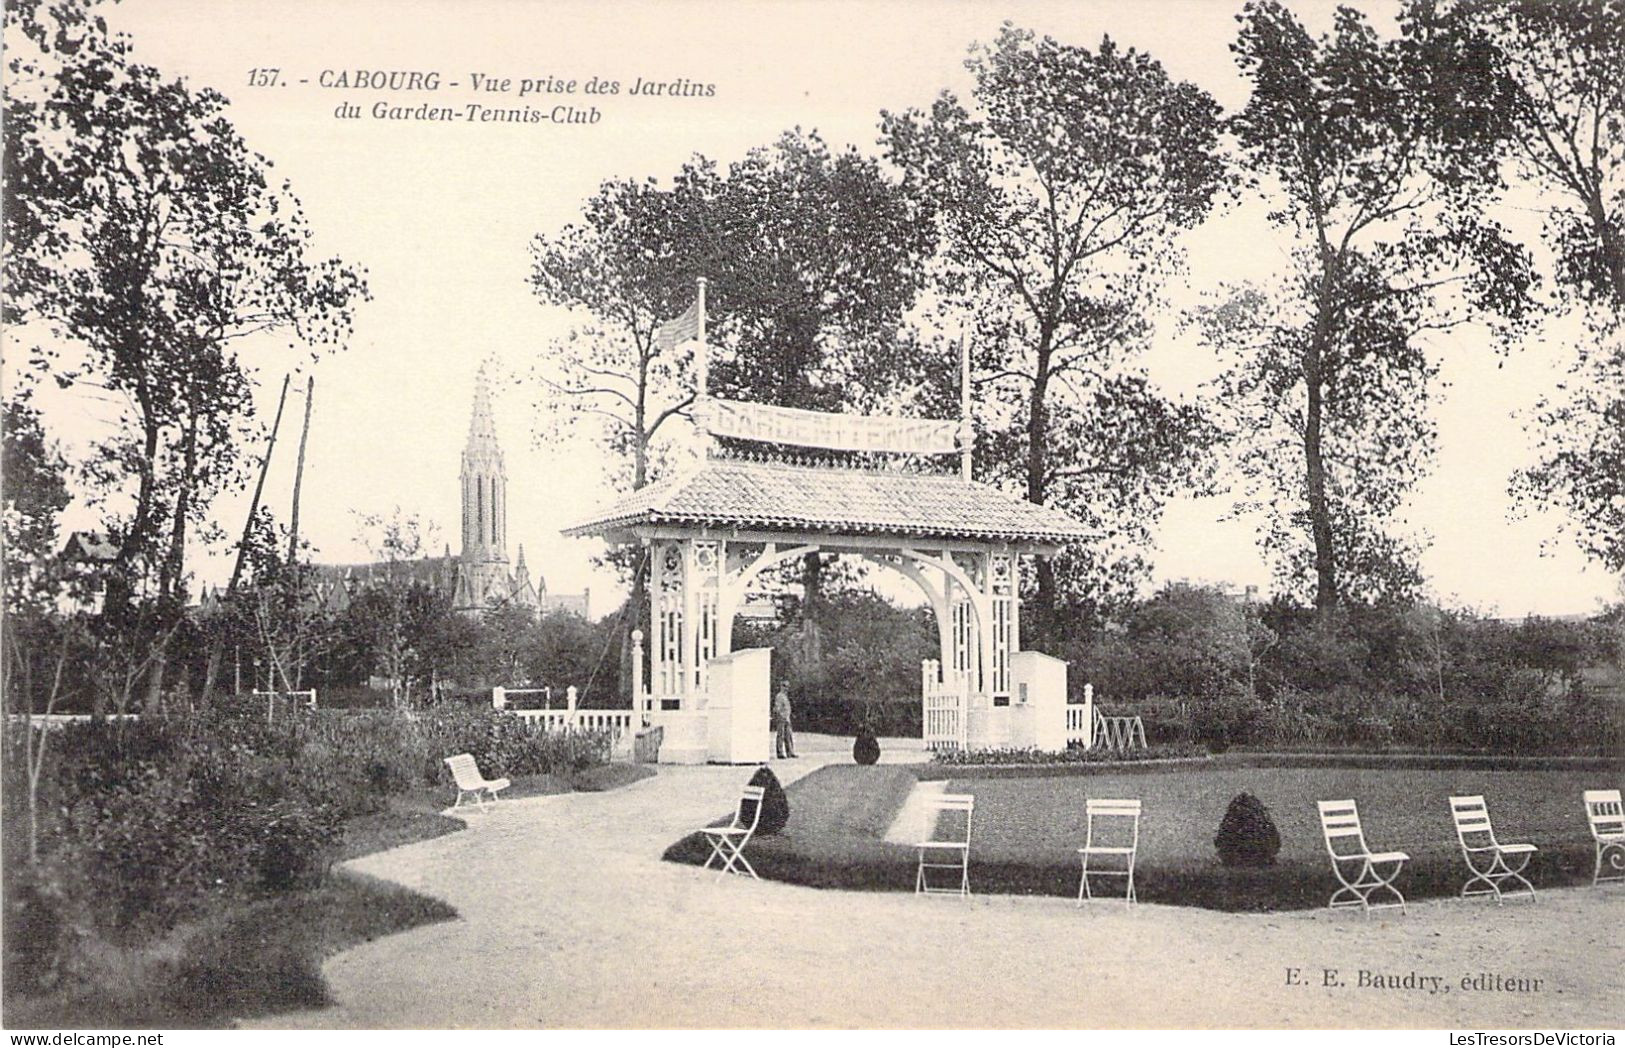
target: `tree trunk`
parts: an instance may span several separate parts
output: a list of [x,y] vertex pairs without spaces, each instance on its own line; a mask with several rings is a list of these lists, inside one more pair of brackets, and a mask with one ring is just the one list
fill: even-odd
[[802,562],[802,579],[804,596],[801,612],[800,643],[806,669],[815,673],[822,660],[821,631],[818,624],[818,610],[824,603],[822,576],[824,564],[822,556],[816,551],[804,555]]
[[1306,388],[1306,410],[1304,434],[1305,477],[1316,578],[1315,604],[1321,620],[1328,619],[1339,600],[1333,534],[1327,490],[1323,443],[1325,360],[1331,340],[1333,303],[1339,281],[1336,258],[1322,241],[1322,278],[1318,293],[1317,312],[1314,329],[1304,351],[1303,369]]
[[1308,378],[1308,391],[1304,440],[1307,491],[1316,576],[1315,604],[1322,617],[1328,615],[1338,600],[1333,544],[1322,444],[1323,401],[1318,350],[1311,344],[1305,371]]
[[1588,214],[1592,222],[1610,280],[1615,306],[1625,308],[1625,238],[1615,231],[1609,219],[1599,191],[1588,196],[1586,202]]
[[[1047,494],[1046,444],[1048,423],[1046,399],[1051,360],[1053,332],[1047,325],[1041,329],[1032,391],[1028,409],[1026,471],[1027,500],[1035,504],[1043,505]],[[1037,605],[1046,612],[1053,611],[1057,604],[1057,589],[1053,563],[1047,558],[1037,558]]]

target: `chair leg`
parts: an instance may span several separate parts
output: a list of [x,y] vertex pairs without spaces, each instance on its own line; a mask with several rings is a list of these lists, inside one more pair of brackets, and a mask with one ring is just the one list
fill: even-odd
[[[1500,889],[1493,878],[1498,857],[1482,870],[1477,866],[1470,853],[1464,853],[1468,867],[1472,875],[1463,886],[1460,895],[1463,900],[1471,896],[1493,894],[1498,904],[1502,902]],[[1474,885],[1482,882],[1483,886],[1475,889]]]
[[725,838],[718,836],[713,837],[707,834],[707,840],[712,846],[712,851],[706,862],[702,868],[707,870],[711,868],[712,864],[722,853],[722,845]]
[[1503,881],[1509,879],[1519,882],[1532,900],[1536,899],[1536,892],[1532,882],[1522,874],[1533,857],[1533,853],[1524,853],[1520,865],[1515,868],[1511,867],[1506,863],[1504,855],[1498,854],[1497,861],[1504,872],[1498,879]]

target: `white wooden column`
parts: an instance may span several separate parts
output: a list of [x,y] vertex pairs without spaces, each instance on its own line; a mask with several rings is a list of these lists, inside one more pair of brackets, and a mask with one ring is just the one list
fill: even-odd
[[1016,580],[1013,556],[1006,549],[989,552],[984,576],[989,605],[992,611],[991,620],[992,634],[991,655],[986,686],[991,695],[1008,698],[1011,693],[1010,670],[1010,655],[1018,649],[1015,637],[1015,592]]
[[651,565],[652,650],[651,655],[653,686],[656,701],[666,697],[680,697],[685,693],[684,682],[686,622],[690,619],[685,613],[684,557],[682,544],[673,542],[656,542],[652,548]]
[[697,690],[695,686],[696,661],[698,654],[698,621],[699,601],[694,576],[693,540],[682,541],[678,548],[682,567],[682,583],[680,594],[682,613],[682,626],[679,636],[682,669],[679,680],[683,710],[695,709]]
[[685,629],[685,708],[699,708],[705,701],[709,660],[718,653],[719,603],[726,562],[726,545],[718,541],[697,539],[687,542],[685,562],[685,607],[688,624]]

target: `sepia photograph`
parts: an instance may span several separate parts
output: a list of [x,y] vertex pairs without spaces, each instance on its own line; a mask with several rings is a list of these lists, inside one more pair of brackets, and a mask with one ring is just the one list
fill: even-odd
[[0,1021],[12,1044],[188,1044],[264,1031],[489,1031],[1180,1031],[1348,1030],[1456,1045],[1614,1045],[1625,1016],[1625,0],[4,0],[0,370],[3,616],[0,620]]

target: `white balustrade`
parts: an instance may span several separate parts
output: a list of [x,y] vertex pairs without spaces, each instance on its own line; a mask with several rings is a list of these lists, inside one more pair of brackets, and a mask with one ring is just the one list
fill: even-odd
[[[571,685],[565,691],[565,704],[563,708],[551,708],[552,688],[520,689],[493,688],[493,707],[522,721],[534,729],[546,732],[561,732],[573,730],[609,732],[612,740],[612,749],[619,751],[629,748],[636,729],[641,726],[641,719],[633,709],[578,709],[578,689]],[[512,708],[506,701],[514,695],[539,694],[544,696],[542,708]]]

